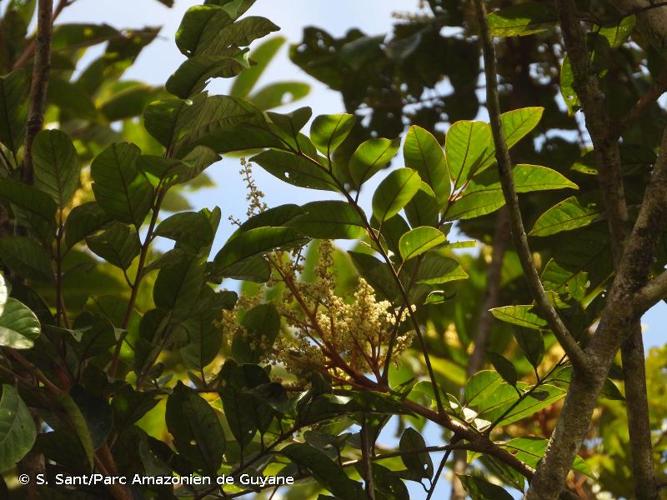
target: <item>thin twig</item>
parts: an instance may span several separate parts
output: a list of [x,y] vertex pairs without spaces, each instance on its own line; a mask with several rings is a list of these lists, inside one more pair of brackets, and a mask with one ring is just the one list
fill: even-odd
[[21,173],[22,180],[31,185],[33,181],[32,144],[38,132],[42,129],[46,104],[50,68],[52,29],[52,18],[53,0],[39,0],[38,7],[38,18],[35,54],[33,68],[29,102],[29,111],[26,130],[24,163]]
[[555,335],[570,359],[575,369],[583,373],[588,372],[588,361],[584,352],[567,328],[547,296],[534,263],[524,226],[512,175],[512,164],[507,145],[502,131],[500,117],[501,113],[497,86],[495,49],[489,31],[485,8],[483,0],[476,0],[475,2],[484,57],[487,95],[487,106],[489,113],[495,146],[497,163],[504,195],[509,211],[515,245],[533,297]]

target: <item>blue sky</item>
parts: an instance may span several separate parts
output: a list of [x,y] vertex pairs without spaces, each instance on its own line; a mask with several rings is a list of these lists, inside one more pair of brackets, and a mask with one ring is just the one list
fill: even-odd
[[[77,0],[75,4],[64,12],[58,22],[105,22],[119,28],[159,25],[163,26],[160,36],[142,55],[126,77],[158,85],[163,83],[183,59],[173,42],[174,34],[182,16],[188,7],[202,3],[194,0],[178,0],[172,9],[166,8],[156,0]],[[414,9],[418,0],[258,0],[250,13],[267,17],[282,28],[281,33],[291,42],[300,41],[303,26],[312,25],[323,27],[335,35],[341,35],[351,27],[358,27],[369,34],[387,33],[392,23],[392,12]],[[223,219],[230,215],[243,218],[246,206],[244,186],[236,173],[239,168],[238,159],[228,159],[210,168],[209,175],[219,183],[216,188],[201,191],[192,196],[190,201],[195,208],[217,206],[223,210]],[[343,108],[339,93],[331,91],[303,73],[289,61],[284,49],[269,68],[261,81],[292,80],[306,81],[312,85],[312,93],[298,105],[310,105],[319,114],[340,112]],[[272,206],[285,203],[304,202],[322,198],[322,193],[295,189],[256,169],[255,173],[260,186],[267,196],[267,202]],[[664,325],[667,321],[667,305],[661,303],[646,314],[643,321],[647,346],[664,344],[667,339]],[[446,498],[449,488],[444,480],[435,497]],[[228,85],[227,81],[211,85],[212,91],[223,93]],[[221,231],[217,244],[221,244],[232,230],[227,224]],[[414,498],[420,498],[420,489],[413,489]],[[431,439],[438,442],[438,437],[434,432]],[[361,199],[368,200],[368,194]]]

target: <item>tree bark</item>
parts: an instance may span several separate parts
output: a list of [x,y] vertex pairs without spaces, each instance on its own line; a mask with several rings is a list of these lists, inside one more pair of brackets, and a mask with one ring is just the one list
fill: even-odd
[[635,493],[638,499],[658,499],[658,492],[654,470],[648,400],[647,395],[644,348],[640,322],[636,321],[631,336],[625,340],[621,348],[623,370],[625,386],[626,406],[630,444],[630,456],[635,487]]

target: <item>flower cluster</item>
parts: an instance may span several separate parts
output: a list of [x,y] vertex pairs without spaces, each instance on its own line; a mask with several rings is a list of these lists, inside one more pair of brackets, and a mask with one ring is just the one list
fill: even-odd
[[[363,278],[359,279],[357,288],[350,300],[346,301],[335,293],[335,281],[333,271],[333,245],[328,241],[323,241],[320,245],[314,281],[308,283],[296,280],[294,273],[279,262],[277,272],[284,281],[287,290],[285,300],[280,309],[282,315],[286,320],[292,335],[282,336],[275,345],[273,361],[280,363],[293,372],[300,373],[324,368],[335,378],[348,380],[356,375],[369,374],[380,376],[386,364],[393,360],[408,347],[412,339],[411,333],[400,332],[399,327],[407,315],[407,311],[395,311],[389,301],[378,300],[373,289]],[[388,347],[393,344],[390,356]]]

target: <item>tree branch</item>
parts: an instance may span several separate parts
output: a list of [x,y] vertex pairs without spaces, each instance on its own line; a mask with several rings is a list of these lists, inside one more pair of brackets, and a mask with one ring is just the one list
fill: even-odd
[[[627,234],[628,213],[624,190],[618,136],[607,111],[606,97],[602,91],[597,76],[591,71],[589,51],[586,45],[585,33],[574,13],[575,3],[571,0],[558,2],[562,33],[574,75],[574,87],[581,100],[586,123],[594,146],[594,152],[598,166],[598,178],[602,193],[610,236],[610,242],[615,270],[618,271]],[[652,460],[650,429],[644,362],[644,351],[639,318],[635,317],[629,329],[632,335],[621,344],[622,361],[627,399],[626,409],[628,418],[635,492],[638,498],[654,498],[656,489]],[[640,100],[633,110],[637,116],[660,94],[658,85],[644,100]],[[647,496],[653,490],[654,496]]]
[[530,500],[550,500],[558,497],[575,456],[590,427],[592,414],[613,360],[623,340],[629,335],[638,316],[634,303],[635,295],[645,286],[655,254],[656,244],[666,225],[667,211],[667,130],[663,135],[660,155],[648,187],[632,232],[626,241],[619,267],[609,291],[608,298],[596,332],[585,351],[591,360],[591,375],[587,377],[575,372],[557,425],[552,435],[545,455],[538,467],[526,496]]
[[32,152],[32,145],[36,135],[42,129],[46,102],[50,69],[51,49],[53,0],[39,0],[38,7],[38,18],[35,55],[34,59],[30,95],[29,113],[26,130],[24,166],[21,173],[22,181],[32,185],[33,177]]
[[635,303],[636,314],[641,315],[658,302],[667,298],[667,271],[663,271],[660,275],[647,283],[636,295],[634,303]]
[[486,11],[483,0],[475,0],[477,19],[480,26],[480,35],[484,56],[487,98],[487,107],[489,112],[496,152],[499,173],[505,199],[508,207],[515,246],[533,297],[553,332],[567,354],[575,370],[584,373],[588,371],[588,361],[584,352],[569,331],[548,298],[542,284],[533,260],[524,226],[512,175],[512,166],[508,148],[502,133],[500,118],[501,113],[497,86],[495,49],[489,33]]

